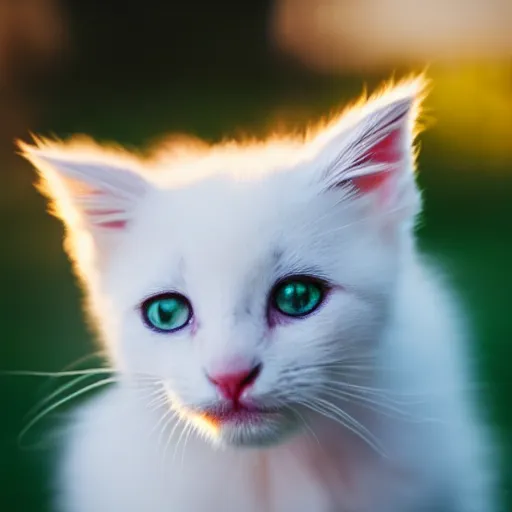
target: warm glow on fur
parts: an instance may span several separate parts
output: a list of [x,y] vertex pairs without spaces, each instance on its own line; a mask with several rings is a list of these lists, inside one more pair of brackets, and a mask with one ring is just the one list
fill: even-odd
[[157,181],[162,180],[166,183],[179,183],[202,179],[206,176],[221,172],[234,173],[241,179],[263,172],[269,172],[321,151],[326,142],[345,130],[349,130],[366,116],[400,99],[410,98],[412,103],[409,119],[409,127],[414,139],[421,131],[420,115],[422,103],[428,91],[428,81],[424,73],[403,80],[386,82],[371,96],[364,94],[357,100],[337,113],[321,121],[287,134],[279,133],[262,140],[250,139],[243,141],[230,140],[213,145],[188,137],[168,137],[143,153],[134,154],[117,145],[101,145],[86,136],[77,136],[65,141],[53,140],[34,136],[34,145],[18,142],[21,154],[35,165],[44,174],[44,164],[40,156],[83,162],[99,161],[113,166],[134,169]]
[[165,389],[169,405],[173,411],[177,414],[178,421],[191,424],[198,433],[203,437],[214,441],[218,441],[219,425],[214,421],[206,416],[206,415],[188,410],[186,406],[184,406],[179,398],[173,390],[166,384]]
[[412,105],[409,117],[409,128],[415,138],[421,132],[421,126],[418,122],[421,112],[421,106],[428,92],[429,82],[425,74],[419,74],[396,82],[391,80],[385,83],[370,96],[365,93],[335,116],[309,129],[307,138],[316,141],[320,146],[327,140],[333,137],[340,129],[349,129],[366,116],[396,101],[407,98],[412,99]]

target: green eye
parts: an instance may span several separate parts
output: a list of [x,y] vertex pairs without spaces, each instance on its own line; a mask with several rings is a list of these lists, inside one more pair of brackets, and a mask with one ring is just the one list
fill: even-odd
[[177,294],[164,294],[147,299],[142,306],[142,311],[145,322],[149,327],[161,332],[170,332],[178,330],[188,324],[192,316],[192,309],[190,303],[184,296]]
[[297,317],[304,316],[314,311],[322,302],[324,295],[324,286],[320,283],[313,280],[302,278],[289,278],[278,285],[274,291],[273,297],[274,307],[281,313],[288,316]]

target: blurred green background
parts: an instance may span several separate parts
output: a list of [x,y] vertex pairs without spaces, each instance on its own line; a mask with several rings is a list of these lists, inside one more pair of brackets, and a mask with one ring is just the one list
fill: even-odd
[[[242,133],[267,134],[274,126],[302,127],[359,96],[365,85],[369,90],[394,74],[399,77],[430,62],[429,73],[434,87],[426,105],[427,118],[436,120],[422,136],[419,181],[424,191],[425,211],[418,230],[424,251],[436,256],[452,279],[469,314],[473,328],[481,398],[499,441],[506,510],[512,510],[511,486],[512,454],[512,379],[509,368],[512,357],[512,269],[512,47],[505,35],[501,46],[486,45],[486,31],[476,32],[482,43],[467,53],[463,27],[451,38],[454,50],[448,60],[435,44],[445,36],[431,28],[431,40],[414,46],[417,29],[403,32],[402,53],[393,48],[386,54],[386,33],[375,31],[375,19],[367,42],[340,28],[341,40],[321,28],[323,17],[305,16],[295,22],[286,9],[287,1],[214,1],[202,4],[162,2],[22,0],[18,2],[0,1],[0,225],[3,233],[0,254],[1,314],[0,370],[30,370],[57,371],[97,349],[83,321],[80,292],[61,248],[62,227],[45,213],[46,204],[33,188],[34,171],[15,154],[13,138],[29,139],[29,132],[63,136],[83,132],[103,141],[113,141],[140,148],[170,132],[190,132],[212,141]],[[51,456],[39,426],[20,444],[17,437],[26,422],[27,411],[51,390],[44,378],[0,376],[0,512],[49,510]],[[325,2],[310,0],[310,9],[343,8],[344,0]],[[485,18],[497,40],[504,14],[495,18]],[[290,43],[282,34],[300,34]],[[313,36],[315,30],[324,35],[321,44]],[[485,4],[497,9],[499,2]]]

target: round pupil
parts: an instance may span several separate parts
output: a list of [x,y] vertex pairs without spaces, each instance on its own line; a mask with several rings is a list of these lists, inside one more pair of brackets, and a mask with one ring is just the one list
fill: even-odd
[[188,322],[189,316],[189,308],[185,301],[178,298],[166,298],[157,300],[147,306],[147,317],[150,323],[155,327],[162,330],[170,330],[177,329],[184,326]]
[[314,283],[296,282],[289,282],[281,286],[278,290],[276,296],[276,304],[278,309],[285,314],[295,316],[306,314],[314,310],[320,302],[322,294],[320,287]]

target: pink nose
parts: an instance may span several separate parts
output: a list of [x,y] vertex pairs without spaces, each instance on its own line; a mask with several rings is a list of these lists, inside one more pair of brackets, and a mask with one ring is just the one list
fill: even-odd
[[217,387],[222,396],[226,399],[236,402],[238,401],[244,390],[251,386],[255,382],[261,371],[261,364],[259,364],[250,369],[238,371],[230,373],[226,373],[215,375],[208,375],[209,380]]

